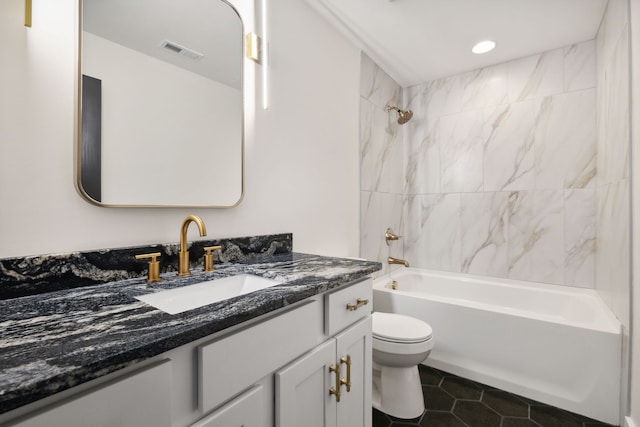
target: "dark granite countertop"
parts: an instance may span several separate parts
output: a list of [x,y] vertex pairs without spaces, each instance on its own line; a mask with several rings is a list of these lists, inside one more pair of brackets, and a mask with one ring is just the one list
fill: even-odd
[[[174,272],[162,273],[162,282],[148,285],[143,277],[54,291],[0,301],[0,414],[104,375],[312,296],[368,276],[382,268],[380,263],[295,253],[288,253],[257,259],[218,264],[215,272],[206,273],[194,268],[192,276],[178,278]],[[241,273],[247,273],[275,279],[283,284],[174,315],[167,314],[135,299],[137,295]]]

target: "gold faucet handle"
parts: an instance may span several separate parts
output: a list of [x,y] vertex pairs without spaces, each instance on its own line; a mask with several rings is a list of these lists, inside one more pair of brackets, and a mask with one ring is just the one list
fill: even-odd
[[217,250],[221,250],[223,246],[208,246],[210,247],[205,247],[203,248],[205,252],[204,261],[204,271],[215,271],[214,262],[212,251]]
[[385,240],[387,245],[390,246],[391,242],[397,240],[403,236],[396,235],[391,228],[387,228],[386,232],[385,233]]
[[153,253],[135,255],[135,259],[150,259],[148,266],[148,271],[147,282],[151,283],[160,281],[160,264],[157,258],[161,256],[161,252],[157,252]]

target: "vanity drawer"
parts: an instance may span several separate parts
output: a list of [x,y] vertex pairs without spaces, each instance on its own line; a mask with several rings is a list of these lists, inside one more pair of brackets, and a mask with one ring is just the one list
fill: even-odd
[[10,425],[14,427],[50,427],[54,426],[75,427],[98,426],[121,427],[171,427],[172,360],[165,359],[154,364],[97,386],[36,412],[33,416]]
[[322,302],[318,299],[314,299],[301,306],[290,310],[244,330],[232,334],[198,348],[200,378],[199,379],[199,408],[205,412],[212,409],[253,384],[259,379],[274,371],[314,347],[322,341]]
[[372,279],[367,279],[358,283],[325,295],[325,334],[332,336],[344,329],[353,323],[365,317],[371,313],[372,309]]

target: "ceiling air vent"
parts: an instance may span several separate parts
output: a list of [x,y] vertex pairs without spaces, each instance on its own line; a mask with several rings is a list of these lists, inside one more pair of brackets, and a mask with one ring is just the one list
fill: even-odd
[[192,61],[197,61],[201,59],[204,55],[180,45],[176,43],[171,41],[166,40],[161,44],[161,48],[170,53],[181,56]]

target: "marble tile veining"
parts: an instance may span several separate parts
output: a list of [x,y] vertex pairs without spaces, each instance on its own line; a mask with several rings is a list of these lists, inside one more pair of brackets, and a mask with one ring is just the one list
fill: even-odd
[[462,262],[461,271],[465,273],[503,277],[508,274],[508,252],[507,239],[508,235],[509,193],[505,192],[498,192],[494,193],[470,193],[461,195],[461,240]]
[[374,179],[375,175],[373,167],[375,154],[374,153],[374,130],[373,126],[375,106],[368,100],[361,98],[360,103],[360,175],[361,173],[360,190],[373,191],[374,187]]
[[596,55],[595,40],[592,40],[572,45],[563,49],[564,61],[564,91],[572,91],[596,87]]
[[599,157],[598,161],[599,179],[602,185],[629,178],[630,134],[630,95],[628,26],[626,28],[617,44],[608,48],[612,51],[609,56],[610,62],[605,65],[604,80],[601,84],[603,106],[600,110],[601,139],[598,149]]
[[514,192],[510,194],[509,240],[509,278],[523,280],[528,280],[556,284],[562,284],[564,279],[564,221],[564,202],[563,191],[546,190],[542,191],[530,191]]
[[568,285],[591,288],[595,287],[596,226],[596,191],[591,189],[565,190],[565,278],[564,283]]
[[441,192],[446,193],[482,191],[483,185],[482,179],[483,163],[483,118],[481,109],[441,117],[436,126],[436,133],[437,143],[440,149],[441,175]]
[[440,179],[441,161],[439,141],[436,137],[435,130],[435,126],[429,127],[430,125],[423,120],[416,119],[415,123],[410,123],[410,127],[413,137],[407,146],[407,150],[405,164],[405,193],[412,194],[439,193],[441,188]]
[[539,99],[536,106],[535,144],[536,163],[536,189],[588,188],[594,185],[596,170],[596,95],[595,89],[588,89]]
[[484,127],[484,191],[515,190],[531,190],[535,188],[534,118],[535,112],[533,101],[525,101],[487,109]]
[[507,64],[500,64],[475,70],[465,73],[461,75],[462,100],[462,110],[464,111],[504,104],[508,99],[508,91],[507,68]]
[[385,108],[387,104],[398,105],[401,100],[401,88],[395,81],[367,56],[363,54],[361,57],[361,89],[360,93],[361,97],[368,99],[379,108]]
[[405,226],[406,233],[404,238],[405,252],[405,258],[410,262],[412,266],[440,270],[459,272],[461,267],[460,228],[460,194],[440,194],[436,195],[428,195],[408,196],[406,204],[407,216],[416,220]]
[[561,48],[543,53],[512,61],[507,64],[509,77],[508,82],[509,101],[514,102],[546,96],[561,93],[563,89],[563,52]]

